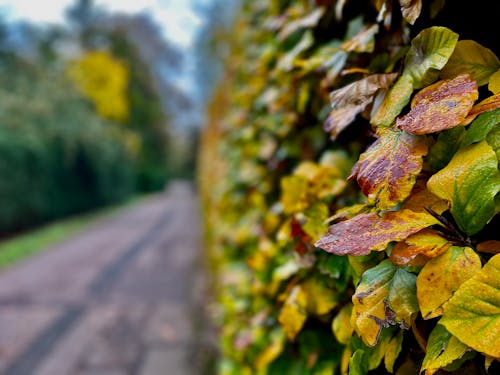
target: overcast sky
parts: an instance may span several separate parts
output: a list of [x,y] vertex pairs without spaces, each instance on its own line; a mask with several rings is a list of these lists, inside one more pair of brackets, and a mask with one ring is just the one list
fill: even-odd
[[[192,8],[192,4],[195,2],[199,4],[210,3],[210,0],[96,0],[95,3],[106,8],[111,11],[120,11],[128,13],[133,13],[146,11],[150,13],[155,21],[162,27],[166,37],[181,47],[189,47],[192,43],[195,31],[202,23],[202,19],[196,14]],[[20,19],[38,22],[60,23],[64,21],[64,11],[69,5],[74,3],[74,0],[0,0],[0,11],[9,19]]]

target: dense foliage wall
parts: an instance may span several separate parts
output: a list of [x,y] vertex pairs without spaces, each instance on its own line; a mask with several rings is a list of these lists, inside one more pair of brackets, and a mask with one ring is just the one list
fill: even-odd
[[[499,220],[500,61],[494,52],[499,48],[488,29],[467,31],[482,20],[469,21],[468,10],[451,1],[344,0],[245,1],[235,26],[225,76],[213,100],[202,142],[199,176],[208,246],[214,272],[218,304],[217,317],[221,332],[220,374],[275,374],[392,373],[401,374],[457,372],[471,374],[496,373],[500,356],[500,244],[497,231]],[[499,15],[497,6],[488,1],[482,12]]]

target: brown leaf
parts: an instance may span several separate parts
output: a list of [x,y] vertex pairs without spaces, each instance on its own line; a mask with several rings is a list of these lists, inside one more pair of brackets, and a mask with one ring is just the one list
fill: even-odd
[[392,208],[410,195],[417,176],[421,171],[423,163],[422,156],[426,155],[428,150],[426,140],[408,133],[389,130],[384,130],[381,135],[369,148],[366,152],[361,155],[349,178],[356,178],[360,187],[371,203],[375,203],[380,210]]
[[496,240],[490,240],[479,243],[476,247],[478,252],[482,252],[494,254],[496,254],[500,253],[500,241]]
[[380,89],[385,89],[390,86],[397,76],[397,72],[390,74],[378,74],[372,75],[352,83],[340,89],[333,91],[330,95],[332,110],[324,124],[325,130],[330,133],[332,139],[335,139],[341,131],[347,127],[354,119],[356,115],[363,111],[373,100],[375,93]]
[[421,12],[422,5],[422,1],[420,0],[399,0],[399,1],[404,19],[409,23],[413,25],[416,20],[419,16]]
[[300,29],[309,28],[316,26],[323,15],[325,11],[325,8],[320,7],[315,9],[310,13],[298,19],[293,20],[289,22],[283,27],[278,36],[279,41],[285,39],[296,31]]
[[415,95],[410,112],[406,115],[397,119],[396,124],[399,129],[415,134],[427,134],[436,132],[455,127],[463,122],[478,97],[478,90],[477,83],[470,78],[466,73],[450,80],[443,80],[425,88]]
[[418,213],[408,210],[386,212],[380,216],[376,213],[360,214],[351,219],[330,226],[328,232],[319,240],[314,245],[328,252],[338,255],[365,255],[372,251],[381,251],[385,249],[390,242],[402,240],[426,227],[436,224],[438,222],[431,216],[424,213]]
[[347,40],[342,43],[341,47],[344,51],[348,52],[352,52],[352,51],[360,53],[367,52],[373,52],[375,45],[374,35],[378,33],[379,29],[378,24],[371,25],[373,26],[363,28],[359,33],[352,38]]
[[489,97],[477,104],[473,106],[467,116],[460,125],[467,125],[471,123],[477,116],[485,112],[488,112],[500,108],[500,93],[498,93]]

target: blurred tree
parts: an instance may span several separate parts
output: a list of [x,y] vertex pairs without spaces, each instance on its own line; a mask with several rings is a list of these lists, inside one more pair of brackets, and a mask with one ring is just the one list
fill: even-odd
[[68,72],[73,81],[94,104],[99,114],[104,117],[119,122],[126,122],[129,115],[129,109],[127,91],[129,76],[128,70],[124,63],[118,60],[105,51],[92,51],[87,53],[80,59],[69,65]]
[[134,191],[134,180],[131,165],[132,154],[128,147],[131,133],[99,117],[85,99],[79,94],[71,83],[57,69],[34,64],[14,54],[9,61],[0,61],[0,69],[4,72],[0,76],[0,172],[3,177],[0,183],[0,200],[2,207],[0,214],[0,232],[13,231],[48,220],[124,199]]

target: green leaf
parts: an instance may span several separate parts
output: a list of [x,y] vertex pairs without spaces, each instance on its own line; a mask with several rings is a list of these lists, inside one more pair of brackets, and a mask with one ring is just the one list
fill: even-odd
[[448,332],[444,326],[437,324],[429,336],[426,349],[426,354],[422,364],[421,371],[425,371],[425,375],[431,375],[443,368],[451,364],[458,359],[462,358],[468,349],[467,345],[462,343]]
[[400,114],[402,110],[408,103],[413,92],[412,78],[408,75],[402,75],[389,90],[378,108],[371,119],[370,123],[376,126],[387,127],[391,126],[395,118]]
[[498,359],[500,358],[500,342],[498,338],[500,334],[500,253],[491,258],[479,272],[461,286],[447,304],[445,313],[440,322],[448,331],[462,342],[477,351],[481,352]]
[[418,301],[423,319],[430,319],[442,315],[446,308],[445,305],[462,284],[470,278],[481,269],[481,261],[478,255],[472,249],[459,247],[454,246],[444,253],[426,263],[418,276],[416,284]]
[[398,325],[408,328],[418,311],[418,305],[415,293],[416,276],[394,265],[388,260],[384,260],[377,266],[368,270],[364,273],[352,299],[354,305],[351,322],[355,331],[362,339],[365,344],[372,347],[377,344],[382,328],[391,325]]
[[410,49],[406,57],[403,75],[409,75],[415,89],[424,87],[435,81],[438,77],[440,71],[448,61],[454,50],[458,40],[458,34],[444,27],[435,26],[423,30],[412,40]]
[[385,355],[384,362],[386,369],[389,373],[393,373],[395,361],[396,361],[401,351],[403,342],[403,331],[399,330],[390,340],[387,346]]
[[497,71],[500,67],[500,62],[496,55],[489,49],[472,40],[460,40],[456,45],[455,49],[448,62],[441,71],[441,78],[452,78],[461,74],[469,74],[473,80],[477,81],[477,85],[481,86],[487,84],[491,75]]
[[381,332],[379,341],[375,347],[365,350],[368,354],[368,366],[369,370],[373,370],[379,367],[383,359],[387,370],[392,374],[394,363],[401,349],[403,338],[402,330],[386,328]]
[[366,375],[368,372],[368,362],[365,357],[365,351],[361,349],[359,349],[354,352],[349,361],[349,375]]
[[387,307],[395,313],[395,317],[391,317],[392,323],[396,323],[405,328],[409,328],[410,327],[414,317],[419,310],[416,294],[416,282],[417,276],[400,268],[398,268],[392,280],[388,295],[387,303]]
[[305,210],[304,215],[307,221],[302,225],[302,229],[314,240],[320,238],[323,233],[327,230],[327,226],[325,223],[325,219],[327,219],[329,214],[328,207],[326,204],[318,200]]
[[445,167],[449,163],[453,156],[461,146],[464,138],[466,135],[465,127],[459,126],[458,127],[452,128],[439,133],[436,143],[430,149],[428,158],[433,171],[437,171]]
[[428,153],[426,139],[403,132],[386,130],[380,136],[360,157],[353,169],[348,179],[356,178],[359,185],[370,203],[375,203],[378,209],[383,210],[392,208],[410,195],[417,176],[421,171],[423,163],[422,157]]
[[495,152],[496,155],[499,163],[499,169],[500,167],[500,123],[497,123],[493,129],[489,132],[486,138],[487,143],[490,145]]
[[439,27],[435,26],[424,30],[417,35],[412,41],[411,47],[406,56],[404,69],[402,75],[388,93],[375,113],[371,120],[371,125],[389,127],[401,111],[408,103],[414,89],[421,88],[427,86],[436,80],[439,74],[439,70],[446,64],[454,49],[459,35],[444,27]]
[[451,202],[451,212],[460,229],[470,235],[475,234],[483,228],[495,214],[495,206],[494,197],[500,190],[500,174],[498,170],[498,161],[495,153],[490,145],[485,141],[460,149],[454,156],[448,165],[430,178],[427,185],[430,191],[441,198]]
[[497,109],[490,112],[487,112],[480,115],[472,122],[467,132],[464,140],[462,146],[467,146],[474,143],[484,140],[488,134],[494,127],[500,123],[500,109]]

